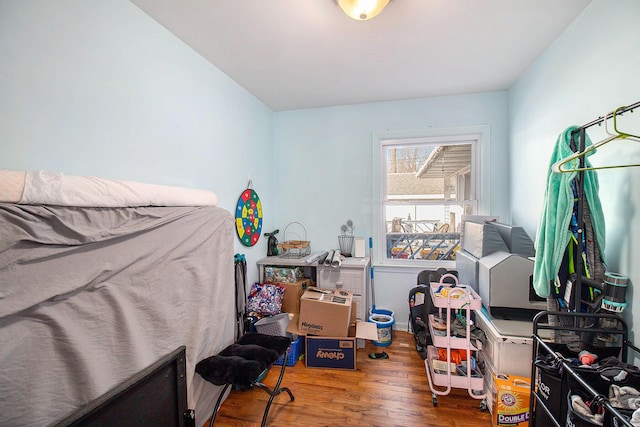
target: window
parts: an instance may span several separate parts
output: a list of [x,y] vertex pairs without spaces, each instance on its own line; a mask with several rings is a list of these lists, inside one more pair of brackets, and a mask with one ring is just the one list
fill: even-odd
[[421,136],[383,135],[373,139],[377,145],[374,149],[374,173],[376,177],[374,186],[375,204],[374,222],[376,241],[374,249],[377,253],[376,262],[381,264],[412,265],[454,268],[456,251],[460,248],[462,216],[479,214],[481,187],[479,168],[482,141],[488,132],[485,126],[476,133],[448,130],[439,134],[437,130]]

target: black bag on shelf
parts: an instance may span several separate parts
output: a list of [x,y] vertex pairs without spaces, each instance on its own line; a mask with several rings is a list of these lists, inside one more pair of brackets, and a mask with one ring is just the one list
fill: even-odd
[[[556,420],[566,420],[569,415],[568,410],[568,393],[578,394],[585,398],[588,394],[577,380],[563,369],[560,363],[551,355],[538,356],[534,363],[538,369],[538,388],[537,393],[540,402],[544,403]],[[640,390],[640,370],[635,366],[620,362],[613,356],[600,360],[600,365],[592,367],[588,366],[572,366],[572,370],[583,380],[598,393],[608,398],[611,385],[628,386]],[[541,407],[535,406],[535,427],[544,427],[552,425],[551,419]],[[604,421],[604,426],[622,425],[619,421],[613,418],[609,412],[605,410]],[[592,421],[578,419],[577,425],[590,425],[583,423]],[[579,418],[574,413],[571,420]],[[625,409],[619,411],[626,414]]]
[[619,361],[616,357],[608,357],[600,361],[598,369],[601,377],[609,384],[614,384],[620,386],[630,386],[640,391],[640,368],[632,364]]
[[[598,393],[608,398],[610,394],[610,389],[612,385],[620,387],[631,387],[640,391],[640,372],[637,367],[620,362],[615,358],[602,360],[608,364],[603,364],[593,367],[580,366],[572,368],[584,381]],[[578,390],[583,389],[575,378],[568,374],[566,374],[567,389]]]
[[567,401],[566,396],[568,391],[566,381],[563,381],[560,364],[550,357],[547,358],[539,357],[533,362],[537,367],[538,380],[537,393],[540,399],[535,402],[535,423],[534,427],[547,427],[553,425],[547,413],[541,407],[542,402],[550,412],[552,416],[562,424],[566,418],[566,405]]
[[[553,425],[547,414],[539,405],[543,403],[550,412],[552,417],[559,421],[562,425],[567,416],[567,395],[570,390],[582,390],[580,384],[569,374],[564,370],[560,362],[552,355],[547,354],[545,355],[538,355],[534,363],[537,368],[538,382],[538,387],[537,391],[539,402],[536,402],[535,413],[535,427],[545,427]],[[590,367],[576,367],[571,369],[579,375],[598,392],[606,396],[608,387],[601,379],[598,370]],[[555,347],[553,343],[549,346]]]

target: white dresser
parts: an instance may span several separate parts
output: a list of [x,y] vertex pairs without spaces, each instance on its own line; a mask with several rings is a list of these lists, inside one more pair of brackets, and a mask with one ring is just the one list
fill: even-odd
[[331,289],[338,288],[351,292],[354,296],[353,300],[356,305],[356,318],[365,322],[368,318],[368,311],[369,303],[367,293],[370,275],[370,257],[358,258],[345,258],[342,262],[340,267],[333,267],[320,265],[316,262],[310,263],[305,262],[309,258],[314,256],[310,255],[311,256],[299,259],[295,258],[284,258],[275,256],[263,258],[257,262],[259,269],[260,280],[264,280],[264,267],[268,266],[285,267],[303,267],[305,276],[315,281],[318,287]]
[[370,259],[366,257],[364,258],[346,258],[342,263],[340,267],[320,266],[317,267],[317,286],[321,288],[338,288],[343,289],[353,294],[353,300],[356,305],[356,316],[357,320],[367,321],[368,317],[368,310],[369,304],[367,298],[367,291],[370,274]]

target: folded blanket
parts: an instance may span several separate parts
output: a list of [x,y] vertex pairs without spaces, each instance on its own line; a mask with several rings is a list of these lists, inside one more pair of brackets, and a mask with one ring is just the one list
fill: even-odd
[[26,176],[26,172],[20,171],[0,170],[0,202],[9,203],[17,203],[21,200],[24,188]]

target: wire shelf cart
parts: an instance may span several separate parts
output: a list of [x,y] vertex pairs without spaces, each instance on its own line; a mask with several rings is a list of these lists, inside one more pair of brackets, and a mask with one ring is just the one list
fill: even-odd
[[[598,355],[599,360],[612,359],[621,361],[618,365],[632,367],[631,372],[638,369],[626,364],[629,349],[640,352],[628,339],[627,325],[621,317],[612,313],[589,313],[542,311],[533,318],[532,362],[530,404],[530,425],[539,427],[573,425],[587,425],[621,426],[634,427],[629,421],[631,415],[620,408],[614,407],[609,399],[609,378],[614,378],[603,373],[608,369],[614,369],[618,373],[626,368],[588,367],[578,361],[582,351]],[[603,414],[604,424],[581,418],[571,409],[571,394],[574,392],[590,402],[591,411]],[[631,379],[625,375],[627,383],[633,386],[640,385],[640,371]],[[552,331],[551,338],[544,340],[540,335],[543,330]],[[550,374],[545,367],[551,365],[558,369]],[[539,361],[545,360],[544,367]]]

